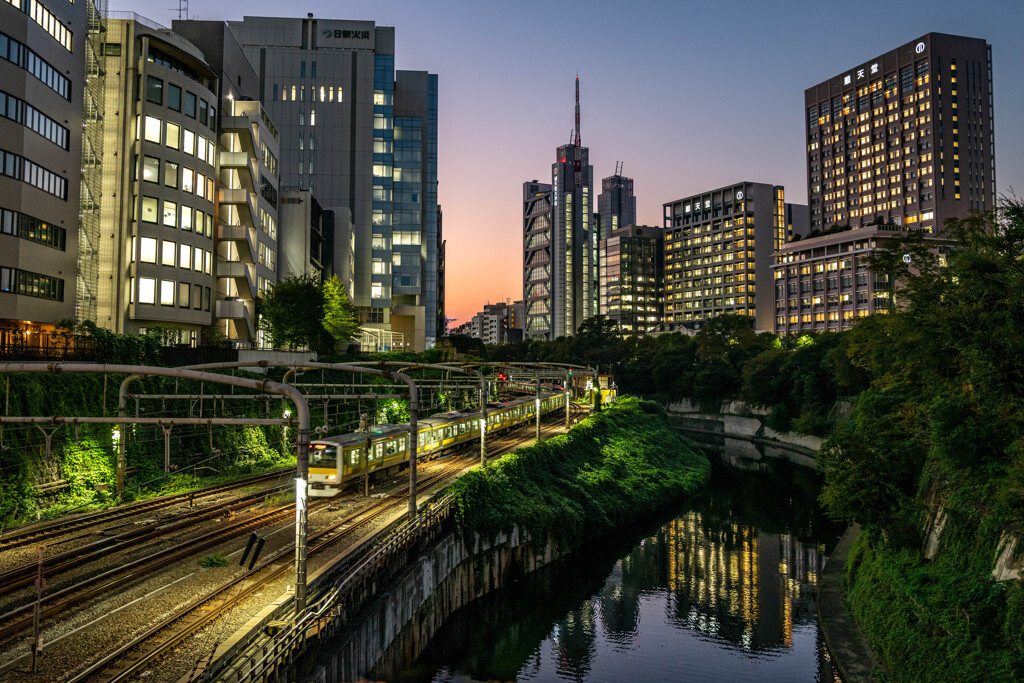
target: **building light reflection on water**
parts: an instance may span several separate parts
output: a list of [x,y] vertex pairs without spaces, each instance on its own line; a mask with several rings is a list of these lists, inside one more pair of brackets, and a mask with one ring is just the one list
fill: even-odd
[[790,535],[759,532],[751,527],[736,524],[722,525],[694,511],[665,525],[663,534],[667,549],[668,586],[672,595],[675,614],[670,616],[678,625],[717,638],[723,638],[746,650],[757,650],[793,647],[793,626],[799,619],[797,612],[808,609],[808,589],[816,586],[821,556],[816,547],[802,543]]

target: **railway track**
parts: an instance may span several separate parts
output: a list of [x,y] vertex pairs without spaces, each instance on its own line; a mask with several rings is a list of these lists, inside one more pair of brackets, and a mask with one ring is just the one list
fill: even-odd
[[160,497],[119,506],[108,510],[77,516],[60,517],[53,523],[43,526],[33,525],[17,530],[9,531],[0,535],[0,552],[9,549],[33,544],[72,532],[148,513],[187,501],[212,496],[236,489],[277,479],[289,470],[276,470],[276,471],[239,481],[198,490],[193,492]]
[[[294,552],[294,545],[288,545],[261,562],[252,572],[235,578],[173,613],[122,647],[97,661],[75,676],[69,679],[68,683],[100,682],[105,683],[117,683],[128,680],[158,659],[164,654],[242,601],[292,570],[290,559]],[[343,518],[309,536],[306,556],[316,555],[328,547],[343,541],[397,507],[405,506],[408,487],[403,487],[390,493],[378,502]],[[425,488],[465,468],[468,459],[461,459],[441,465],[439,472],[433,472],[421,482]]]

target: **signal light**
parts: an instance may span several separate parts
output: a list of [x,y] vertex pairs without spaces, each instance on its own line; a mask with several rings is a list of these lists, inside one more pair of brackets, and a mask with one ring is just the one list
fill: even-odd
[[507,375],[503,372],[499,372],[498,375],[498,379],[501,381],[507,381],[508,379]]

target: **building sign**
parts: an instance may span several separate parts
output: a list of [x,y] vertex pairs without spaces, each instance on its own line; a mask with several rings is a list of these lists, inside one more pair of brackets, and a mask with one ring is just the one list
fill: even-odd
[[[866,77],[866,75],[876,75],[880,73],[880,67],[878,62],[870,64],[870,67],[860,68],[856,70],[856,80],[860,80]],[[843,79],[843,85],[851,85],[854,79],[853,74],[847,74]]]
[[924,52],[926,48],[926,46],[924,42],[919,42],[916,46],[915,50],[917,54],[920,54]]
[[358,30],[334,29],[336,30],[326,29],[321,32],[327,38],[356,39],[370,39],[372,33],[368,30]]

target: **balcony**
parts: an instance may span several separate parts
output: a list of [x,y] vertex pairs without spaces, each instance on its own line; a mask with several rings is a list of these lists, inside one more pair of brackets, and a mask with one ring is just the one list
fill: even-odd
[[226,320],[243,321],[249,333],[248,339],[255,339],[255,333],[254,316],[250,309],[251,303],[237,299],[224,299],[215,302],[215,317],[220,320]]
[[[217,237],[218,241],[244,242],[248,245],[248,262],[255,264],[258,260],[257,236],[255,228],[241,225],[226,225],[219,223],[217,225]],[[239,247],[240,251],[245,252],[246,250]]]
[[235,279],[237,288],[250,293],[249,299],[255,299],[257,295],[257,289],[253,266],[245,263],[233,261],[218,261],[216,270],[217,278]]
[[218,189],[218,204],[236,205],[238,210],[242,215],[242,222],[249,225],[256,226],[258,213],[255,204],[256,200],[255,195],[243,189],[230,189],[222,187]]
[[219,168],[224,169],[233,169],[237,170],[244,189],[249,192],[256,193],[256,180],[259,176],[256,158],[245,152],[237,152],[219,151]]

